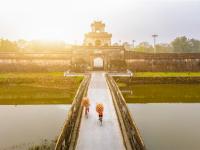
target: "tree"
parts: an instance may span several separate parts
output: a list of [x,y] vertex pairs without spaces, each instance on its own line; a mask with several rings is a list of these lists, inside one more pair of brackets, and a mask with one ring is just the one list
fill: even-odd
[[200,41],[195,39],[188,39],[187,37],[183,36],[181,37],[177,37],[174,41],[173,40],[171,44],[172,44],[174,52],[199,52],[200,50]]
[[189,50],[191,50],[190,44],[188,39],[186,38],[188,37],[183,36],[181,37],[177,37],[174,41],[173,40],[171,44],[172,44],[174,52],[189,52]]
[[154,50],[152,46],[153,45],[151,45],[147,42],[141,42],[135,49],[134,47],[134,51],[143,52],[153,52]]
[[13,42],[8,40],[1,39],[0,42],[0,51],[3,52],[15,52],[19,50],[19,48],[16,43],[17,42]]
[[189,43],[190,43],[192,53],[193,52],[200,52],[200,41],[195,39],[190,39]]
[[156,47],[156,52],[162,53],[166,53],[173,52],[173,47],[169,44],[157,44]]

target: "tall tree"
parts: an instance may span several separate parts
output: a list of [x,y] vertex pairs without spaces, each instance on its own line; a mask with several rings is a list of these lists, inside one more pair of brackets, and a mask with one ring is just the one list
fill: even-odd
[[190,52],[191,50],[191,46],[189,40],[188,41],[187,37],[183,36],[181,37],[177,37],[174,41],[173,40],[171,44],[172,44],[174,52]]
[[195,39],[190,39],[189,42],[191,47],[191,51],[194,52],[200,52],[200,41]]

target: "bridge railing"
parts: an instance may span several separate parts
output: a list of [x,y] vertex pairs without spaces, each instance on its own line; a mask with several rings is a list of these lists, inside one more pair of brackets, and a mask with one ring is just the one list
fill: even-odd
[[63,127],[58,138],[55,146],[55,150],[67,150],[71,149],[71,150],[75,148],[76,142],[78,135],[81,118],[81,116],[83,108],[81,105],[81,101],[84,96],[86,96],[87,91],[89,84],[89,83],[91,76],[89,75],[85,75],[85,77],[78,89],[70,109],[68,112],[68,114]]
[[107,82],[109,86],[113,99],[113,101],[118,118],[124,141],[127,150],[144,150],[146,149],[144,143],[142,139],[139,131],[130,113],[125,100],[120,90],[117,85],[112,76],[106,75]]

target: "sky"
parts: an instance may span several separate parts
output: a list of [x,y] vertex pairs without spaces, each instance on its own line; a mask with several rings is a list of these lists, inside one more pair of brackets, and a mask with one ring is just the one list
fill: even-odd
[[67,43],[83,43],[84,33],[91,31],[90,24],[95,20],[102,20],[106,25],[106,31],[113,34],[112,41],[113,43],[119,41],[131,43],[133,39],[138,43],[145,41],[152,43],[153,41],[151,34],[158,34],[157,43],[166,43],[171,41],[178,36],[186,36],[189,38],[193,38],[200,39],[200,0],[0,0],[0,38],[6,38],[12,40],[24,39],[29,40],[50,40],[63,41]]

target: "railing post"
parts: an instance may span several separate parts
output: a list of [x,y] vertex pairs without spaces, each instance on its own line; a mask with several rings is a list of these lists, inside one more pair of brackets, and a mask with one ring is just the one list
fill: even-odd
[[[69,111],[68,110],[68,115],[65,121],[64,127],[63,127],[61,132],[56,143],[55,150],[62,150],[62,149],[66,150],[71,149],[70,147],[72,147],[72,149],[75,147],[76,140],[78,135],[77,132],[77,128],[79,128],[81,118],[82,110],[81,101],[84,95],[86,95],[90,79],[91,78],[90,75],[87,75],[81,83],[81,84],[78,89],[74,99],[71,107]],[[64,147],[63,145],[64,143]]]
[[121,129],[125,145],[128,150],[144,150],[146,149],[142,139],[134,121],[130,114],[129,110],[123,97],[122,94],[113,78],[110,76],[106,75],[106,77],[113,99],[114,104],[117,114]]

